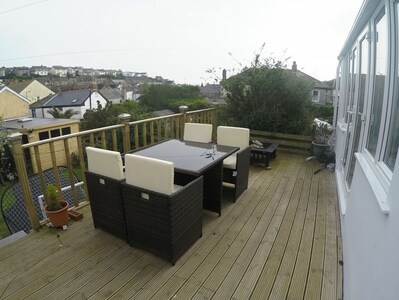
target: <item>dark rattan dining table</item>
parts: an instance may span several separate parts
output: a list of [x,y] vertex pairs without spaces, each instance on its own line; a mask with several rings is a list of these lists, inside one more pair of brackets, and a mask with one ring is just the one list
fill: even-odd
[[223,160],[240,149],[238,147],[234,147],[219,145],[212,143],[203,143],[187,141],[175,139],[170,139],[129,152],[138,155],[169,161],[174,163],[175,177],[179,177],[181,181],[185,179],[189,182],[195,177],[204,176],[203,204],[203,208],[217,213],[221,215],[222,184],[223,178]]

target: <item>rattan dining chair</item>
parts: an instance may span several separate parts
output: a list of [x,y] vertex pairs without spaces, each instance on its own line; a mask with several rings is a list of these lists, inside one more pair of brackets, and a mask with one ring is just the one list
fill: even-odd
[[234,184],[234,201],[248,188],[248,184],[250,161],[250,148],[249,143],[250,131],[246,128],[223,126],[218,126],[217,131],[217,144],[231,146],[240,147],[239,151],[228,157],[223,162],[223,181]]
[[178,258],[184,254],[202,235],[202,212],[203,190],[203,176],[199,177],[184,185],[179,185],[179,182],[174,182],[174,163],[133,154],[126,154],[125,159],[126,182],[121,184],[129,244],[135,247],[141,248],[166,259],[174,265]]
[[185,123],[184,127],[184,131],[183,140],[188,141],[196,142],[209,143],[212,141],[212,124],[192,123]]
[[85,172],[86,178],[87,188],[89,196],[94,226],[127,241],[127,236],[124,213],[122,199],[121,184],[125,179],[121,155],[119,152],[107,150],[91,147],[87,147],[86,150],[88,162],[88,171]]

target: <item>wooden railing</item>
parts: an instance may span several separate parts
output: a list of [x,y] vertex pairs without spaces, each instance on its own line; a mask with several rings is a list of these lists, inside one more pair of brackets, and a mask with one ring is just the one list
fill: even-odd
[[[58,167],[62,165],[66,165],[73,198],[74,206],[77,207],[83,203],[78,200],[74,179],[72,155],[79,158],[79,164],[84,183],[86,183],[85,174],[87,163],[85,148],[90,146],[122,152],[126,152],[170,138],[183,138],[184,122],[208,123],[213,124],[214,136],[217,125],[217,109],[208,109],[188,112],[183,107],[181,113],[167,116],[129,122],[130,115],[120,115],[121,124],[85,131],[22,145],[22,134],[15,134],[9,137],[10,144],[22,190],[24,201],[33,230],[38,229],[41,225],[35,209],[30,188],[25,153],[30,153],[33,173],[38,173],[42,193],[46,199],[46,183],[43,171],[52,167],[56,186],[61,191],[61,182]],[[86,184],[84,184],[85,192],[87,198]],[[74,153],[71,149],[75,149],[79,153]],[[88,203],[84,200],[83,204]]]
[[310,136],[289,134],[277,133],[268,132],[255,130],[251,130],[250,133],[251,139],[255,139],[263,142],[279,144],[279,149],[297,153],[305,154],[309,154],[311,149],[312,141],[312,137]]

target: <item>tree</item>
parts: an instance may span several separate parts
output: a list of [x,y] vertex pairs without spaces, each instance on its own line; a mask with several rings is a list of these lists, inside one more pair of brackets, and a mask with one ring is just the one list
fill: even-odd
[[0,118],[0,181],[4,186],[4,176],[7,176],[6,171],[10,168],[9,164],[11,164],[10,162],[12,161],[11,154],[8,147],[8,131],[4,128],[4,124],[1,117]]
[[310,104],[310,95],[311,87],[308,82],[298,77],[287,69],[284,61],[277,60],[271,57],[261,61],[259,55],[256,56],[250,67],[245,67],[241,73],[222,82],[223,86],[227,92],[227,101],[228,105],[222,115],[224,122],[230,125],[247,127],[253,129],[266,131],[296,134],[300,134],[307,130],[311,122],[309,110]]
[[115,116],[111,110],[111,104],[109,103],[103,108],[99,101],[97,103],[97,109],[90,109],[85,112],[83,120],[81,120],[80,125],[80,130],[86,130],[98,128],[117,124],[118,122],[117,116]]
[[52,107],[47,111],[51,116],[52,114],[53,118],[58,118],[69,119],[73,116],[78,114],[78,112],[71,110],[73,109],[68,109],[64,112],[62,112],[56,107]]
[[179,112],[179,107],[184,105],[189,107],[189,111],[204,109],[211,108],[212,106],[201,98],[196,98],[198,99],[187,99],[171,100],[168,105],[168,109],[175,112]]
[[199,86],[187,85],[163,85],[165,84],[157,85],[154,84],[150,85],[144,85],[142,94],[140,97],[140,104],[145,107],[146,107],[148,111],[161,110],[169,107],[169,103],[173,100],[190,99],[196,99],[201,98]]

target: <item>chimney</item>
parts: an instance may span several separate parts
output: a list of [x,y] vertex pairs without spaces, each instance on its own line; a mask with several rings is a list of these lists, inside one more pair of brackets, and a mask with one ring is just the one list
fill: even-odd
[[292,67],[292,71],[296,72],[297,70],[297,66],[296,61],[293,61]]
[[226,73],[227,75],[226,69],[223,69],[222,74],[222,79],[223,81],[226,80],[226,76],[227,78]]

